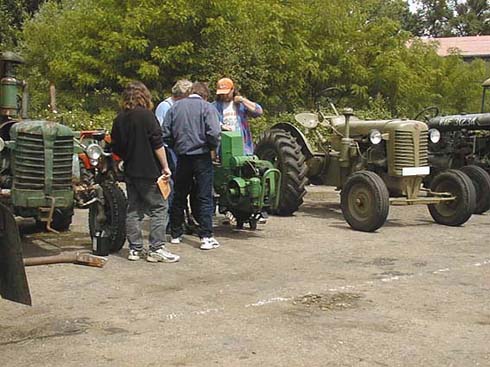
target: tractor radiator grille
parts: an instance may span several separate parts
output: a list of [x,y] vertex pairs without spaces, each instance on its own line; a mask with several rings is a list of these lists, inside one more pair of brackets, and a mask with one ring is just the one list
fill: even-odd
[[402,169],[406,167],[417,167],[428,166],[428,132],[424,131],[420,132],[416,131],[415,132],[398,130],[399,131],[395,131],[395,154],[394,161],[395,173],[401,175],[402,173]]
[[50,173],[52,170],[52,189],[55,190],[71,189],[72,175],[73,137],[57,137],[54,143],[52,154],[45,155],[45,148],[42,135],[22,133],[19,133],[16,142],[14,184],[16,188],[21,189],[40,190],[44,189],[46,181],[46,168]]

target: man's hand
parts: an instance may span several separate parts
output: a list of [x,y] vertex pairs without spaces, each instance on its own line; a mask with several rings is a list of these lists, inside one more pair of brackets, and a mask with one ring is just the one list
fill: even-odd
[[222,124],[221,129],[224,131],[231,131],[234,129],[229,125],[225,125],[227,124],[223,125]]
[[171,172],[169,168],[167,167],[168,168],[163,168],[161,172],[164,179],[167,180],[171,177]]
[[244,97],[242,96],[235,96],[234,98],[234,102],[237,103],[242,103],[244,101]]

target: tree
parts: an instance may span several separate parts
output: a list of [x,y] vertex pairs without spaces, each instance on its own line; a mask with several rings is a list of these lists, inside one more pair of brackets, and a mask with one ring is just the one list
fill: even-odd
[[44,0],[2,0],[0,3],[0,48],[10,48],[17,45],[18,39],[23,23],[28,17],[33,15],[37,11]]
[[486,0],[467,0],[466,2],[460,3],[453,1],[456,14],[449,22],[449,26],[453,34],[459,36],[484,35],[490,35],[490,3]]
[[24,13],[24,5],[23,1],[19,0],[3,0],[0,4],[0,48],[5,48],[14,46],[16,42],[20,28],[22,24]]
[[[33,94],[32,103],[39,112],[49,103],[46,91],[49,80],[58,87],[58,103],[60,111],[83,111],[83,118],[96,123],[97,115],[110,124],[110,115],[116,111],[119,94],[128,81],[138,79],[148,85],[157,100],[162,98],[177,78],[185,78],[211,82],[211,88],[220,77],[229,76],[235,80],[242,93],[262,103],[270,115],[313,107],[325,87],[340,86],[345,92],[344,104],[359,110],[375,109],[379,117],[396,116],[412,116],[421,108],[434,103],[449,109],[463,108],[468,111],[479,84],[463,83],[453,69],[472,81],[484,78],[484,67],[464,64],[457,56],[447,59],[437,56],[434,46],[416,42],[407,47],[411,34],[403,29],[410,19],[407,3],[401,0],[281,0],[139,0],[62,0],[45,2],[36,14],[24,24],[22,50],[28,63],[26,71]],[[454,95],[454,101],[446,99],[446,95]]]
[[458,36],[490,35],[490,3],[486,0],[419,0],[415,2],[418,6],[417,11],[409,18],[410,20],[404,24],[407,30],[411,31],[414,35],[421,36],[441,37]]

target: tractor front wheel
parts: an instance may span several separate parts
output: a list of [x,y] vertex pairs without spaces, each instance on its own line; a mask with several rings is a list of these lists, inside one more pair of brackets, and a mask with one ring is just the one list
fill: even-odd
[[54,212],[51,224],[51,227],[57,231],[64,232],[64,231],[68,231],[71,224],[74,213],[73,208],[67,209],[60,209],[56,208]]
[[430,188],[432,192],[449,193],[456,198],[451,201],[443,201],[437,204],[429,204],[428,208],[432,217],[437,223],[450,226],[457,226],[461,225],[467,221],[475,211],[476,201],[476,195],[475,188],[470,178],[463,172],[451,169],[443,172],[436,176],[433,180]]
[[110,247],[109,251],[112,253],[117,252],[123,247],[126,237],[126,223],[127,200],[125,195],[121,188],[116,184],[111,183],[107,183],[102,185],[105,204],[103,208],[106,219],[104,223],[100,224],[97,223],[97,219],[101,205],[95,204],[91,205],[89,209],[89,229],[91,237],[93,238],[97,230],[101,230],[107,233],[110,238]]
[[345,219],[352,228],[359,231],[367,232],[371,232],[375,231],[385,223],[389,212],[389,192],[384,182],[376,173],[369,171],[358,171],[350,176],[347,180],[341,192],[341,208]]

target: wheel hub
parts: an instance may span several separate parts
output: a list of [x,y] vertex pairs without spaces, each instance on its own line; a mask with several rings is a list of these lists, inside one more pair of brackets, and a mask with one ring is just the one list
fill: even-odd
[[373,203],[372,194],[365,187],[357,186],[352,189],[349,199],[349,204],[352,213],[356,218],[360,219],[367,218],[370,214],[371,208]]

